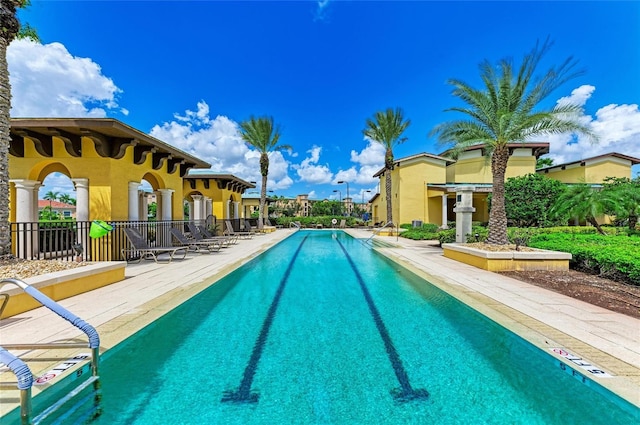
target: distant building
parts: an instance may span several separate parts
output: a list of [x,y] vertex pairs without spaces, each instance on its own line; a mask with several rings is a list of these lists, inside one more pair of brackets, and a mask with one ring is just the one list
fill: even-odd
[[62,218],[76,218],[76,206],[71,204],[67,204],[62,202],[56,201],[42,200],[38,200],[38,213],[42,212],[46,208],[51,207],[53,213],[57,214]]

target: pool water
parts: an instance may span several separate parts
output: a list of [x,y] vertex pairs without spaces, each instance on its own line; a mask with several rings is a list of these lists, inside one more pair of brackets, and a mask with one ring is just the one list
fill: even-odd
[[604,396],[560,369],[556,360],[414,275],[382,257],[361,242],[337,231],[300,231],[106,353],[101,364],[103,392],[103,413],[94,424],[457,424],[465,423],[510,424],[591,424],[632,423],[638,419],[622,400]]

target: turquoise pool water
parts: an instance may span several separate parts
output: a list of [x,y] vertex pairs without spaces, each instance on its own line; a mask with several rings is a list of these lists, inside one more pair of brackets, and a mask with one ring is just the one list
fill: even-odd
[[634,423],[638,418],[619,401],[605,396],[560,369],[556,360],[414,275],[376,254],[362,243],[339,231],[300,231],[105,354],[101,367],[103,387],[103,413],[95,424],[469,424],[591,424]]

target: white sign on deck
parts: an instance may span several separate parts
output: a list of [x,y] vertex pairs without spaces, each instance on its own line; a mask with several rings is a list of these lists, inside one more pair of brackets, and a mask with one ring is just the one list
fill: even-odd
[[[594,376],[606,378],[613,377],[611,375],[581,358],[569,352],[562,348],[550,348],[551,351],[560,356],[568,360],[581,368],[585,370]],[[564,370],[563,366],[565,366],[563,362],[560,367]]]

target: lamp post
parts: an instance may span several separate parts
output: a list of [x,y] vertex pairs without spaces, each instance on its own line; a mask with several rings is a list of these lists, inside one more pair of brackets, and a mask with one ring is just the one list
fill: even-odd
[[333,192],[338,192],[339,194],[340,206],[342,206],[342,200],[341,191],[336,189],[337,190],[333,190]]
[[[341,184],[346,184],[347,188],[346,193],[346,199],[349,200],[350,200],[349,191],[349,183],[346,181],[339,181],[336,183]],[[349,213],[348,215],[350,215],[349,207],[348,203],[347,206],[347,213]]]
[[363,211],[364,209],[364,194],[367,193],[371,193],[371,190],[364,190],[362,193],[362,201],[361,203],[363,207]]
[[366,208],[365,210],[364,203],[364,195],[365,193],[369,193],[372,191],[370,190],[363,190],[362,193],[362,199],[361,203],[362,211],[362,216],[364,220],[364,218],[366,213],[368,212]]

